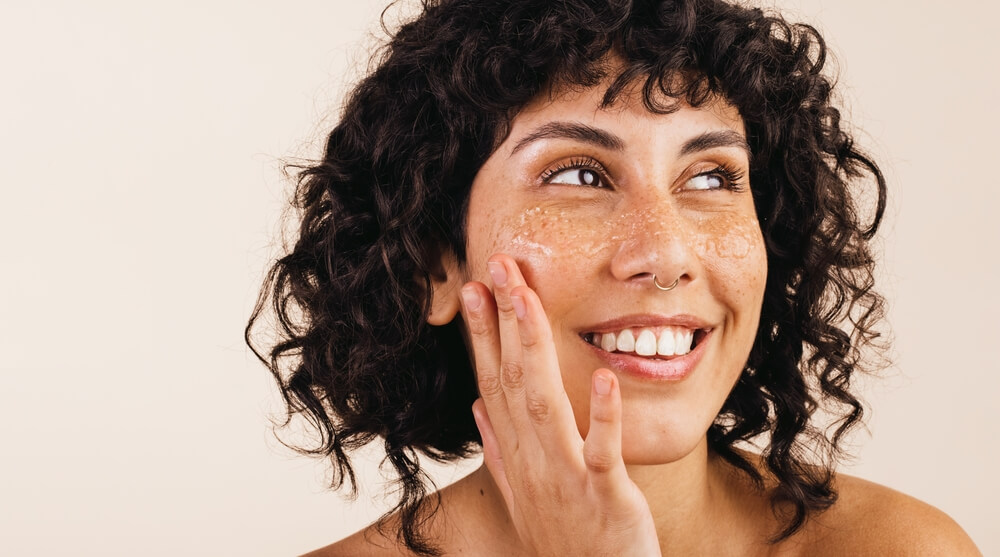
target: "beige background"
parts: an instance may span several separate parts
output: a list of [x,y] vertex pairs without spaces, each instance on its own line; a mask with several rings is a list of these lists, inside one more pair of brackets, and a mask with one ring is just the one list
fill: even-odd
[[[315,156],[345,84],[366,61],[365,36],[377,32],[378,2],[135,2],[120,0],[8,2],[0,19],[0,255],[0,555],[288,555],[326,544],[370,522],[382,504],[364,497],[353,505],[323,490],[324,467],[283,450],[269,434],[266,416],[280,407],[265,371],[246,352],[240,335],[273,243],[287,185],[279,173],[280,157]],[[872,436],[857,437],[858,458],[848,471],[908,492],[941,508],[961,522],[986,555],[1000,555],[995,506],[1000,494],[995,410],[1000,371],[996,322],[1000,191],[996,170],[998,145],[996,7],[967,0],[946,3],[908,0],[786,0],[782,5],[824,30],[839,58],[844,92],[853,119],[865,129],[860,141],[879,156],[890,179],[892,199],[884,236],[883,288],[890,296],[898,366],[868,389]],[[372,496],[382,488],[371,459],[363,477]]]

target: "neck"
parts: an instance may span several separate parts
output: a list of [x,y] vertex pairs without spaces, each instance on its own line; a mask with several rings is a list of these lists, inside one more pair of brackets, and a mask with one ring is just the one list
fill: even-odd
[[770,516],[769,507],[759,493],[755,492],[746,478],[722,459],[708,450],[707,439],[703,439],[693,451],[679,460],[667,464],[627,466],[629,475],[644,494],[653,516],[664,555],[669,554],[732,554],[727,548],[744,547],[762,540],[759,520]]
[[715,477],[709,469],[709,458],[707,443],[703,441],[690,453],[680,460],[664,464],[644,465],[628,465],[627,469],[630,477],[645,495],[661,538],[674,540],[691,532],[694,526],[699,525],[718,505]]
[[[766,525],[771,514],[766,498],[753,490],[745,476],[708,450],[707,439],[703,439],[695,449],[679,460],[665,464],[627,466],[629,476],[645,496],[655,523],[663,555],[731,555],[753,553],[753,546],[766,547],[766,536],[773,534]],[[501,540],[515,539],[508,530],[512,527],[502,497],[484,465],[467,478],[468,482],[460,482],[465,497],[474,502],[460,515],[451,516],[454,525],[469,523],[468,509],[474,507],[481,516],[473,522],[479,525],[474,531],[462,534],[467,538],[475,538],[481,543],[496,545]],[[517,553],[517,548],[511,545],[509,553]]]

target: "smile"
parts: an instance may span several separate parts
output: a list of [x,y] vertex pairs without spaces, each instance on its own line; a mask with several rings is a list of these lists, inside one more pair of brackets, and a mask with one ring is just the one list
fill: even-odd
[[584,333],[583,339],[590,344],[610,353],[633,354],[646,357],[666,357],[681,356],[690,352],[708,333],[709,329],[694,329],[676,326],[668,327],[653,327],[627,328],[617,331]]
[[608,368],[640,379],[673,382],[683,380],[693,372],[705,354],[715,329],[712,322],[692,315],[672,315],[634,314],[587,326],[580,331],[579,337],[598,359],[603,361]]

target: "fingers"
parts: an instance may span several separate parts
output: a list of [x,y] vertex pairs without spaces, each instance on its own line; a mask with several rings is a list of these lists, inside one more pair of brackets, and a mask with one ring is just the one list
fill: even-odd
[[571,405],[565,392],[550,325],[537,295],[526,283],[514,259],[504,255],[496,255],[488,262],[497,305],[501,347],[500,362],[500,376],[508,411],[522,443],[530,443],[532,436],[540,445],[540,449],[550,453],[559,452],[579,458],[582,440],[576,427]]
[[[463,312],[473,349],[480,394],[500,449],[508,460],[516,453],[527,450],[526,458],[543,452],[574,461],[581,467],[583,441],[578,432],[571,405],[564,389],[551,329],[538,296],[528,287],[515,261],[507,255],[497,255],[490,259],[488,266],[494,287],[491,295],[483,283],[471,282],[462,288]],[[561,464],[571,464],[570,460],[563,460]]]
[[[606,368],[593,373],[590,403],[590,426],[586,441],[581,439],[564,386],[552,330],[537,294],[528,287],[513,258],[496,254],[488,263],[493,292],[480,282],[470,282],[462,288],[463,313],[472,346],[481,397],[471,407],[482,438],[484,462],[520,532],[532,533],[540,515],[531,513],[547,500],[565,501],[565,493],[578,493],[581,509],[599,509],[631,519],[648,515],[648,505],[626,472],[622,456],[622,403],[618,378]],[[575,519],[566,523],[574,527],[579,521]],[[559,514],[566,510],[560,502]]]
[[527,418],[525,394],[526,370],[522,355],[518,321],[518,314],[523,314],[524,308],[523,298],[511,298],[511,290],[524,284],[524,280],[515,262],[509,256],[495,255],[486,263],[494,286],[493,291],[496,302],[500,343],[500,362],[499,375],[511,420],[518,429],[527,433],[531,425]]
[[492,295],[483,283],[471,282],[462,287],[463,316],[471,342],[479,392],[486,412],[490,414],[492,427],[501,441],[512,442],[513,429],[506,407],[506,401],[500,378],[500,339],[498,333],[497,312]]
[[577,428],[571,404],[565,391],[551,329],[538,296],[528,287],[520,286],[511,290],[511,298],[515,311],[523,365],[529,372],[524,379],[524,405],[517,410],[524,413],[546,452],[562,451],[567,455],[579,455],[583,441]]
[[615,374],[606,369],[599,369],[592,375],[592,380],[589,429],[584,445],[583,456],[594,488],[608,496],[621,495],[620,490],[629,483],[621,452],[622,426],[622,409],[619,383]]

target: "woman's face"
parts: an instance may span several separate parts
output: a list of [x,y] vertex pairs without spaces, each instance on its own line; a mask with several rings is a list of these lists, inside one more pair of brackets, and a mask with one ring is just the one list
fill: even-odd
[[[582,434],[588,429],[591,372],[608,367],[619,376],[623,401],[623,455],[628,464],[671,462],[690,452],[702,439],[746,363],[758,324],[766,277],[766,255],[748,180],[748,154],[742,120],[736,108],[721,100],[695,109],[685,104],[671,115],[655,115],[645,109],[638,94],[623,95],[612,107],[600,108],[606,84],[583,90],[559,90],[526,106],[513,121],[511,133],[481,168],[472,185],[467,220],[467,263],[460,278],[490,283],[486,262],[495,253],[511,255],[541,300],[552,329],[564,384]],[[667,292],[654,286],[653,274],[661,286],[678,285]]]

